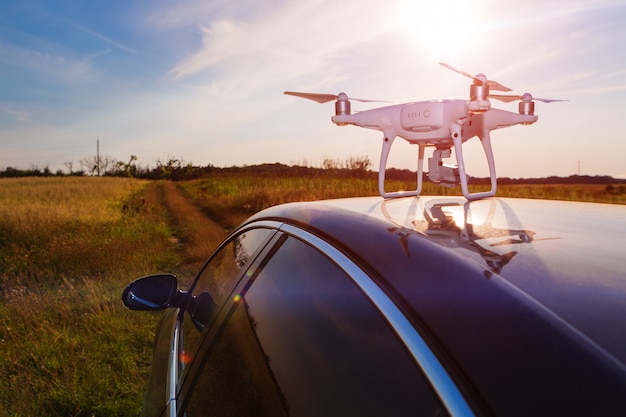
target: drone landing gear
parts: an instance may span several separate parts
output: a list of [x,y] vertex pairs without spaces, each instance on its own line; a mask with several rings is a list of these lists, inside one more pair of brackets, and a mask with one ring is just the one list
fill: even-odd
[[[494,159],[490,139],[489,131],[485,131],[480,139],[488,163],[491,183],[491,190],[485,192],[469,193],[468,180],[463,159],[461,125],[454,124],[450,130],[455,150],[457,166],[444,164],[442,159],[450,157],[451,153],[450,148],[438,148],[433,153],[433,157],[429,159],[429,171],[428,176],[430,180],[441,185],[451,187],[460,184],[464,197],[469,200],[475,200],[495,196],[497,187],[497,182]],[[385,192],[385,181],[386,165],[390,149],[395,138],[392,134],[385,135],[380,161],[378,184],[380,195],[384,198],[394,198],[412,196],[419,196],[422,190],[423,178],[424,155],[426,145],[418,144],[417,179],[417,188],[413,191],[399,191],[389,193]]]
[[451,129],[451,134],[454,144],[460,179],[460,182],[463,194],[468,200],[475,200],[483,198],[495,196],[497,188],[497,181],[495,167],[495,163],[492,150],[489,131],[485,130],[480,138],[481,143],[487,160],[490,174],[491,186],[491,190],[486,192],[470,193],[468,187],[468,176],[466,175],[463,157],[461,126],[459,125],[454,125]]
[[424,146],[419,145],[418,158],[417,188],[413,191],[400,191],[388,193],[385,192],[385,181],[386,165],[390,150],[395,137],[395,133],[391,134],[385,133],[380,161],[378,183],[379,193],[384,199],[414,196],[419,196],[421,192],[423,179],[423,174]]

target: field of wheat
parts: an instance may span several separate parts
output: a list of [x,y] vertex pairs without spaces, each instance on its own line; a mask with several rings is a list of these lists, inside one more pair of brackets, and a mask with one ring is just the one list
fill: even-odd
[[[177,183],[144,181],[126,178],[79,177],[0,179],[0,384],[0,415],[20,416],[47,415],[57,416],[138,415],[149,372],[154,333],[159,314],[130,312],[120,302],[121,291],[131,279],[151,273],[172,272],[189,278],[225,234],[251,214],[266,207],[284,202],[378,194],[375,179],[320,177],[309,178],[259,177],[248,175],[215,175],[203,179]],[[626,195],[621,188],[602,186],[533,186],[500,186],[499,196],[593,201],[626,204]],[[444,193],[458,195],[458,191],[425,184],[424,193]],[[390,189],[408,189],[412,184],[390,183]]]

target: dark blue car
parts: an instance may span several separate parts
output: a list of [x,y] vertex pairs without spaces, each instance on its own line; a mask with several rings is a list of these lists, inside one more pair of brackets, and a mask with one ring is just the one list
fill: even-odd
[[137,279],[124,290],[123,301],[131,310],[166,310],[158,327],[150,382],[145,399],[144,414],[159,416],[187,415],[350,416],[467,416],[471,415],[524,416],[626,416],[626,210],[625,206],[517,199],[489,199],[470,202],[458,198],[422,197],[393,199],[361,198],[281,205],[258,213],[238,228],[216,249],[189,288],[179,289],[174,275],[155,275]]

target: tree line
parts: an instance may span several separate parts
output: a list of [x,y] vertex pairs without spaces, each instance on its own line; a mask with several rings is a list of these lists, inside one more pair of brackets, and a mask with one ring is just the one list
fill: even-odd
[[306,161],[302,164],[287,165],[279,163],[237,166],[218,168],[211,164],[204,166],[199,166],[175,157],[169,157],[165,159],[157,159],[153,167],[147,167],[137,164],[137,158],[134,154],[126,161],[117,160],[109,156],[90,157],[79,161],[77,170],[73,162],[65,162],[66,170],[59,169],[54,172],[47,166],[43,168],[33,167],[26,169],[20,169],[9,167],[0,171],[0,177],[27,177],[34,176],[38,177],[55,176],[99,176],[128,177],[144,179],[165,179],[177,181],[201,178],[216,172],[226,172],[237,173],[246,172],[258,175],[317,175],[321,173],[337,175],[364,176],[369,174],[372,164],[367,156],[351,157],[344,160],[329,158],[324,158],[318,167],[312,166]]
[[[313,164],[307,160],[289,165],[280,163],[236,166],[220,168],[213,165],[199,166],[175,157],[156,160],[153,168],[137,165],[137,156],[131,155],[127,161],[117,160],[109,156],[91,157],[79,161],[77,170],[72,162],[65,162],[66,171],[60,169],[53,173],[48,167],[40,168],[19,169],[10,167],[0,171],[0,177],[59,176],[101,176],[128,177],[153,180],[162,179],[177,181],[196,179],[215,173],[247,173],[260,176],[316,176],[321,175],[344,176],[367,178],[376,178],[377,172],[371,170],[372,164],[367,156],[350,157],[344,160],[327,157],[323,158],[320,164]],[[500,185],[512,184],[606,184],[612,190],[624,191],[626,180],[605,176],[572,175],[568,177],[551,176],[540,178],[515,178],[501,177],[497,179]],[[406,169],[387,168],[386,179],[404,181],[415,181],[416,172]],[[472,177],[471,182],[475,184],[490,184],[490,178]],[[427,180],[427,173],[424,173],[424,180]],[[613,185],[620,185],[616,189]]]

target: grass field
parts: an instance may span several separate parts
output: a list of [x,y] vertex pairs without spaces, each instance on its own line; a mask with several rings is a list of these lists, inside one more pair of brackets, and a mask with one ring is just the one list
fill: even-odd
[[[141,181],[132,179],[84,177],[0,179],[0,416],[89,416],[138,415],[149,372],[154,332],[160,314],[130,312],[121,305],[120,294],[127,283],[138,276],[160,272],[173,272],[188,280],[225,234],[249,215],[265,207],[283,202],[363,195],[377,195],[375,180],[342,179],[323,176],[312,178],[263,178],[241,175],[215,175],[204,179],[178,183]],[[621,189],[602,186],[516,186],[500,186],[498,196],[594,201],[626,204],[626,194]],[[424,194],[439,192],[458,195],[458,191],[425,184]],[[409,188],[406,183],[389,184],[390,189]]]
[[[187,181],[180,183],[189,198],[193,200],[211,217],[227,228],[235,227],[248,216],[264,208],[286,202],[360,196],[378,196],[378,187],[376,179],[342,178],[329,176],[307,177],[259,177],[251,175],[239,175],[221,174],[198,180]],[[620,204],[626,204],[626,186],[590,185],[575,184],[567,185],[543,185],[521,184],[519,185],[498,185],[498,197],[550,199]],[[422,195],[461,195],[460,188],[448,188],[424,181]],[[386,185],[386,191],[407,190],[415,189],[416,184],[412,182],[388,181]],[[470,192],[489,191],[487,186],[470,186]]]
[[147,272],[170,268],[177,260],[164,214],[150,209],[158,206],[147,203],[147,182],[102,178],[79,178],[45,179],[27,178],[0,181],[0,286],[2,293],[0,308],[0,342],[2,346],[0,361],[0,414],[16,416],[52,415],[64,416],[89,415],[135,415],[139,413],[143,389],[149,370],[154,328],[158,316],[154,314],[137,315],[125,310],[119,301],[120,291],[131,278]]

